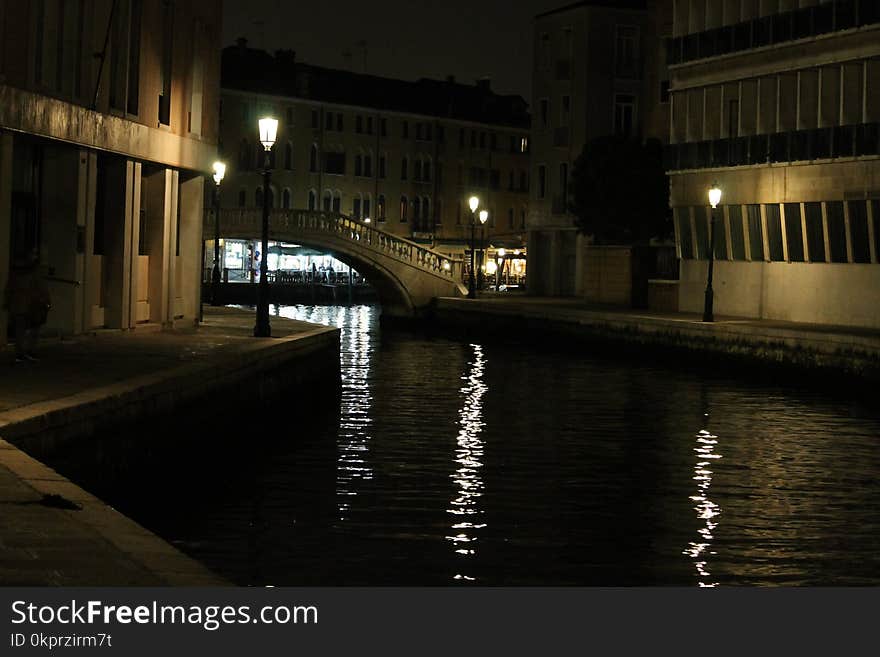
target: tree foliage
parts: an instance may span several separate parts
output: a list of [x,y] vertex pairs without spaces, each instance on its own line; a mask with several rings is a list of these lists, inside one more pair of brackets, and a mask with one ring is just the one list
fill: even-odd
[[655,237],[667,237],[670,228],[669,187],[663,164],[662,145],[658,140],[642,141],[638,139],[617,136],[596,138],[586,144],[583,151],[574,163],[572,170],[569,205],[581,233],[593,235],[598,244],[629,244],[644,243]]

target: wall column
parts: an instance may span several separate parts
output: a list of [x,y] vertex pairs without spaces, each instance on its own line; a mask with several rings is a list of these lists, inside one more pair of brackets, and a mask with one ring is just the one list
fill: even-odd
[[105,263],[104,282],[106,291],[105,304],[105,322],[107,327],[126,329],[132,327],[135,308],[136,281],[132,275],[136,274],[137,222],[133,219],[140,211],[140,164],[129,160],[108,162],[106,179],[107,191],[107,205],[105,233]]
[[[178,288],[180,299],[177,316],[183,316],[186,325],[197,325],[199,317],[199,302],[203,245],[202,240],[204,216],[205,182],[204,176],[197,174],[180,183],[180,212],[179,233],[176,238],[179,242],[179,254],[177,265]],[[276,196],[276,204],[280,198]]]

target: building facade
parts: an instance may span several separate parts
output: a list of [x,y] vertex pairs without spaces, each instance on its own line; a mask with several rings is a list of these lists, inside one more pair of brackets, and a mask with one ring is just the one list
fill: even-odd
[[569,5],[537,16],[534,21],[534,59],[533,80],[532,165],[528,243],[530,262],[529,291],[536,294],[569,296],[577,293],[577,271],[582,267],[583,237],[579,238],[569,206],[569,188],[572,166],[587,142],[600,136],[621,135],[664,140],[668,129],[668,75],[661,40],[671,32],[671,0],[593,0]]
[[[74,334],[102,327],[129,329],[145,323],[168,325],[197,322],[202,244],[202,219],[205,176],[216,156],[221,4],[218,0],[85,0],[78,2],[0,0],[0,290],[6,287],[11,267],[35,253],[48,279],[52,303],[47,329],[62,334]],[[6,310],[0,311],[0,325],[7,327]]]
[[280,51],[273,55],[249,47],[244,39],[224,50],[220,149],[228,166],[220,197],[223,208],[262,208],[263,149],[258,139],[257,120],[268,114],[279,120],[278,137],[271,156],[271,205],[276,208],[325,209],[368,221],[378,228],[423,243],[454,257],[468,253],[472,219],[467,199],[475,194],[489,213],[485,242],[495,248],[524,251],[529,181],[529,119],[526,102],[520,97],[495,94],[486,79],[474,85],[427,79],[410,82],[312,66],[296,60],[293,51]]
[[[675,0],[674,37],[669,43],[672,106],[671,139],[667,157],[681,270],[679,309],[696,312],[703,309],[709,247],[714,226],[714,293],[716,313],[794,321],[880,327],[880,85],[880,3],[873,0]],[[716,183],[724,195],[714,216],[708,207],[707,190]]]

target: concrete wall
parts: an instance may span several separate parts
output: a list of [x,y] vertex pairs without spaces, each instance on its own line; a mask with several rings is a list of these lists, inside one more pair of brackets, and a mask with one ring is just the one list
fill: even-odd
[[576,294],[592,302],[629,306],[632,300],[632,248],[627,246],[582,246],[579,238],[578,263],[578,274]]
[[[716,314],[803,322],[880,328],[880,267],[869,264],[849,264],[715,261],[713,274],[714,310]],[[702,312],[708,265],[707,261],[683,260],[680,266],[679,306],[682,312]]]

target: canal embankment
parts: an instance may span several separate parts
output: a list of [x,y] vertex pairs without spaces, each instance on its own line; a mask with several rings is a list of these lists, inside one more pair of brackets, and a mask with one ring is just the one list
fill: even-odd
[[[714,322],[703,322],[700,315],[685,313],[662,313],[592,305],[573,299],[526,297],[493,297],[476,299],[442,298],[437,300],[434,310],[434,323],[445,330],[498,337],[513,336],[560,346],[591,344],[610,357],[652,357],[705,364],[719,362],[752,372],[817,376],[827,381],[880,381],[880,331],[859,328],[716,316]],[[608,347],[622,347],[618,352]]]
[[[41,346],[39,362],[12,364],[11,353],[3,354],[0,398],[0,585],[222,585],[224,580],[41,462],[57,448],[76,448],[76,441],[97,432],[124,432],[133,425],[160,417],[165,431],[175,433],[174,416],[208,404],[219,411],[249,408],[283,394],[288,410],[313,408],[312,390],[321,389],[320,399],[328,400],[327,390],[339,390],[339,330],[272,316],[273,339],[253,339],[253,313],[224,308],[210,308],[200,329],[157,331],[146,327],[131,332],[105,331],[65,340],[46,340]],[[156,472],[156,486],[162,486],[162,472]],[[209,434],[199,438],[211,442]]]

